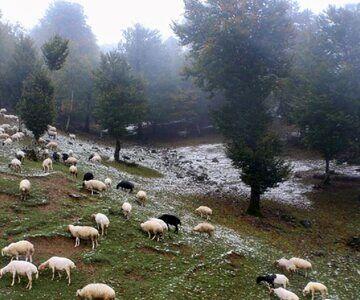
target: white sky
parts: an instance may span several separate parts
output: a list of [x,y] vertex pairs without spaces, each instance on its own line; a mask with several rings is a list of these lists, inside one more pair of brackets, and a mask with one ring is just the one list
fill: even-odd
[[[159,29],[164,37],[169,37],[172,33],[170,25],[173,20],[179,20],[183,12],[183,0],[71,0],[83,5],[85,13],[88,18],[88,23],[97,37],[99,44],[111,44],[116,43],[120,40],[121,30],[138,22],[148,27],[155,29]],[[3,19],[7,20],[13,23],[19,23],[26,29],[31,29],[44,14],[48,6],[54,0],[0,0],[0,10],[3,15]],[[318,12],[325,8],[330,4],[337,5],[342,5],[346,3],[360,3],[360,0],[298,0],[302,8],[308,8],[316,12]]]

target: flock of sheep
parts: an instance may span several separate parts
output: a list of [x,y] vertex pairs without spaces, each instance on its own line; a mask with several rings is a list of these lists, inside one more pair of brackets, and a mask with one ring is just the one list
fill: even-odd
[[[0,278],[7,273],[12,273],[12,287],[15,283],[16,275],[20,283],[20,276],[26,276],[28,280],[27,288],[31,290],[33,277],[38,278],[38,272],[47,268],[52,269],[52,280],[56,271],[61,278],[60,272],[66,272],[68,283],[71,284],[71,269],[76,267],[74,262],[67,258],[54,256],[37,267],[31,262],[35,251],[33,244],[28,241],[23,240],[11,244],[1,250],[2,255],[11,257],[10,263],[0,270]],[[77,159],[72,151],[60,154],[56,152],[59,146],[56,141],[58,133],[55,127],[49,125],[47,134],[53,141],[46,141],[43,137],[38,140],[39,144],[43,146],[41,151],[44,156],[42,167],[44,172],[50,172],[53,168],[53,161],[62,161],[69,166],[69,174],[75,178],[78,176]],[[90,240],[94,251],[98,245],[99,231],[101,229],[101,235],[105,235],[110,223],[108,217],[100,212],[92,215],[97,225],[97,229],[90,226],[80,226],[68,225],[67,229],[75,240],[75,247],[79,246],[81,240]],[[181,221],[176,215],[165,214],[156,218],[152,218],[140,224],[141,229],[148,234],[148,237],[159,241],[164,238],[165,232],[169,230],[170,226],[174,226],[177,234]],[[274,294],[281,300],[298,300],[299,298],[296,294],[286,289],[289,284],[288,278],[282,274],[271,274],[263,276],[259,276],[255,282],[260,283],[264,282],[268,286],[270,294]],[[115,291],[106,284],[93,283],[76,292],[77,297],[81,299],[102,299],[106,300],[115,299]],[[109,177],[102,181],[95,179],[93,173],[87,172],[83,178],[83,187],[93,195],[95,193],[99,195],[112,187],[112,181]],[[277,266],[289,272],[294,272],[299,269],[304,270],[307,277],[307,271],[312,268],[311,263],[303,259],[294,257],[289,260],[282,258],[275,262]],[[5,132],[13,129],[9,124],[2,124],[0,128],[0,140],[4,140],[3,145],[9,145],[15,140],[20,140],[25,136],[21,131],[11,135]],[[319,282],[308,282],[303,291],[304,296],[311,293],[313,300],[315,293],[319,292],[324,300],[327,295],[327,287]],[[19,150],[8,166],[16,172],[22,172],[22,163],[26,155],[25,151]],[[214,233],[215,227],[207,222],[202,222],[193,228],[193,231],[207,234],[210,238]],[[31,192],[31,184],[28,179],[24,179],[19,182],[20,197],[24,202]],[[195,211],[202,218],[209,220],[213,212],[211,208],[204,206],[200,206]],[[148,199],[146,192],[139,190],[136,195],[136,201],[144,207]],[[123,180],[115,188],[127,190],[131,193],[134,188],[134,184],[128,181]],[[124,202],[121,208],[126,219],[131,218],[132,206],[129,202]],[[88,159],[93,163],[101,163],[102,157],[97,153],[93,153]],[[6,119],[17,120],[16,116],[5,114],[7,109],[1,109],[0,113]],[[71,139],[76,139],[75,134],[68,134]],[[275,289],[275,284],[282,286]],[[23,256],[26,260],[18,260]],[[51,156],[49,150],[53,151]]]

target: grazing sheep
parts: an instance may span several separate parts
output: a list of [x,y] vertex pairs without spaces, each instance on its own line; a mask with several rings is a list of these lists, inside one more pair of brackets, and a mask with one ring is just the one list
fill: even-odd
[[99,154],[95,153],[96,154],[92,154],[89,158],[89,159],[92,163],[96,163],[99,162],[99,164],[102,160],[101,156]]
[[147,232],[150,239],[152,234],[154,235],[152,239],[156,239],[154,238],[157,237],[157,241],[159,241],[159,239],[163,234],[163,228],[159,222],[152,220],[150,220],[145,222],[140,225],[143,231]]
[[7,111],[7,109],[5,108],[1,108],[0,110],[0,114],[5,114]]
[[53,161],[58,162],[60,161],[60,154],[57,152],[53,152],[52,157]]
[[321,294],[322,298],[325,299],[328,294],[328,290],[326,286],[324,284],[316,282],[309,282],[303,290],[303,295],[305,296],[311,293],[312,297],[312,300],[314,299],[314,296],[316,292],[322,293]]
[[300,258],[294,257],[289,260],[289,261],[293,263],[296,267],[298,269],[306,270],[305,271],[305,277],[307,277],[307,273],[310,268],[311,271],[312,267],[312,264],[308,261]]
[[169,225],[175,226],[175,233],[178,233],[178,226],[181,225],[181,222],[179,218],[173,215],[168,214],[164,214],[160,216],[159,219],[163,220],[167,225],[169,228]]
[[57,129],[57,128],[53,126],[49,125],[47,125],[47,129],[51,131],[55,131],[56,133]]
[[147,195],[145,191],[139,191],[136,195],[136,197],[139,203],[143,206],[145,206],[146,200],[147,202]]
[[20,200],[26,200],[26,199],[30,192],[31,184],[29,180],[25,179],[21,181],[19,185],[19,189],[21,193]]
[[74,134],[69,134],[69,138],[73,140],[77,139],[76,138],[76,135]]
[[124,202],[122,206],[122,210],[124,215],[126,219],[129,219],[131,215],[131,213],[132,207],[130,203],[126,202]]
[[193,231],[203,233],[207,233],[209,236],[210,238],[213,234],[215,229],[215,227],[209,223],[204,222],[199,224],[193,228]]
[[66,161],[69,157],[70,156],[66,153],[62,153],[62,159],[65,164]]
[[57,137],[57,132],[55,131],[48,130],[47,133],[49,138],[56,139]]
[[74,153],[73,150],[69,150],[69,157],[74,157]]
[[150,218],[149,221],[153,221],[157,222],[162,226],[163,230],[164,231],[168,231],[168,227],[166,223],[162,220],[157,218]]
[[45,147],[49,149],[54,151],[55,150],[58,148],[58,143],[54,141],[52,141],[48,143]]
[[299,300],[299,298],[296,294],[281,287],[277,288],[274,289],[272,287],[270,290],[270,294],[274,294],[281,300]]
[[50,158],[46,158],[43,162],[42,165],[43,171],[46,173],[50,172],[50,170],[53,170],[52,161]]
[[296,267],[294,263],[289,260],[285,258],[278,259],[280,260],[275,261],[275,265],[282,269],[282,270],[290,272],[294,272],[296,271]]
[[67,275],[68,283],[69,286],[71,283],[71,277],[70,279],[71,273],[71,269],[77,268],[76,267],[74,263],[74,262],[67,258],[63,257],[60,257],[54,256],[49,259],[40,265],[38,269],[41,271],[42,270],[46,270],[44,269],[48,268],[52,270],[52,280],[54,280],[55,272],[56,271],[58,271],[59,278],[61,278],[60,270],[61,271],[65,271]]
[[20,150],[16,152],[15,157],[21,161],[23,161],[26,155],[24,151]]
[[24,136],[25,135],[21,132],[18,132],[14,133],[11,137],[11,138],[13,141],[17,141],[21,140]]
[[107,187],[105,184],[106,183],[100,182],[102,181],[91,179],[93,180],[85,181],[84,180],[83,185],[86,189],[91,191],[91,195],[93,195],[95,190],[99,192],[104,191],[106,191]]
[[11,120],[18,121],[18,117],[14,115],[8,115],[4,114],[3,116],[5,120],[6,119]]
[[107,233],[106,232],[109,226],[110,222],[107,216],[101,213],[96,213],[98,214],[92,214],[92,218],[94,218],[97,224],[98,229],[102,228],[101,229],[101,234],[102,236]]
[[65,161],[66,164],[69,165],[75,165],[79,162],[78,161],[75,157],[68,157]]
[[112,182],[113,181],[109,178],[106,178],[104,181],[104,182],[108,188],[111,188]]
[[25,259],[27,262],[28,258],[31,263],[32,261],[32,257],[35,251],[34,248],[33,244],[31,242],[24,240],[23,240],[16,242],[12,243],[5,247],[1,250],[2,256],[10,256],[12,261],[13,260],[15,256],[16,260],[18,260],[20,255],[21,256],[25,256]]
[[96,300],[94,299],[103,300],[115,300],[115,292],[112,288],[105,284],[99,283],[92,283],[94,284],[89,284],[84,287],[84,288],[77,290],[76,295],[78,299],[91,300]]
[[10,136],[10,135],[6,133],[0,133],[0,140],[5,140],[11,137]]
[[8,166],[8,167],[16,172],[22,173],[21,172],[21,161],[15,158],[16,159],[12,159],[9,165]]
[[45,139],[44,139],[40,137],[39,137],[38,141],[37,141],[39,145],[44,145],[46,143]]
[[85,173],[83,177],[83,181],[88,181],[94,179],[94,175],[92,173],[88,172],[86,173]]
[[72,164],[69,168],[69,171],[71,175],[75,178],[76,177],[77,179],[78,172],[77,167],[73,165]]
[[80,239],[88,240],[89,238],[92,242],[92,250],[96,249],[95,248],[95,245],[98,246],[98,240],[99,234],[98,230],[92,227],[88,226],[80,226],[68,225],[68,230],[75,239],[75,247],[78,247],[80,244]]
[[11,138],[9,138],[5,139],[5,141],[3,142],[3,146],[7,146],[12,144],[12,142],[13,142]]
[[198,207],[195,211],[198,215],[199,213],[201,217],[206,216],[207,220],[211,218],[210,217],[212,214],[212,209],[208,208],[210,207],[205,206],[202,206]]
[[11,261],[9,264],[0,270],[0,279],[4,274],[9,273],[11,273],[13,278],[11,286],[15,285],[15,279],[17,274],[18,278],[18,282],[20,283],[20,275],[23,276],[27,276],[28,280],[28,283],[26,287],[27,289],[31,290],[32,286],[32,276],[34,273],[37,280],[38,276],[38,271],[36,267],[36,266],[29,262],[25,261]]
[[287,277],[285,275],[281,274],[269,274],[271,275],[259,276],[258,276],[256,280],[257,284],[262,283],[260,282],[265,282],[270,286],[273,288],[275,287],[275,284],[282,285],[285,289],[287,284],[288,285],[289,285],[289,281]]
[[128,181],[123,180],[117,185],[116,189],[122,188],[120,189],[125,190],[131,190],[128,192],[133,192],[134,186],[134,184]]

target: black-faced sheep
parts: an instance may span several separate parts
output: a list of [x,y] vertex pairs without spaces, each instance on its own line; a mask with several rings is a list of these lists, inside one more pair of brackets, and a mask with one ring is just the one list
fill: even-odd
[[133,192],[134,186],[134,184],[128,181],[123,180],[119,183],[118,184],[116,188],[117,189],[121,188],[123,190],[129,190],[129,192]]
[[169,228],[169,225],[175,226],[175,233],[178,233],[178,226],[181,225],[181,222],[179,218],[173,215],[168,214],[164,214],[160,216],[159,219],[163,220],[167,225]]

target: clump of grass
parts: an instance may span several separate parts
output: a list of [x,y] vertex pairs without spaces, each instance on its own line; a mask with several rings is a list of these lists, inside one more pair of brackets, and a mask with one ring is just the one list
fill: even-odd
[[147,178],[159,178],[163,177],[163,174],[158,171],[151,168],[140,165],[133,165],[135,166],[129,165],[121,162],[117,162],[113,161],[115,162],[104,162],[105,165],[108,166],[112,167],[122,172],[125,172],[130,174]]

